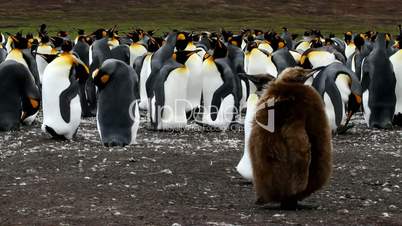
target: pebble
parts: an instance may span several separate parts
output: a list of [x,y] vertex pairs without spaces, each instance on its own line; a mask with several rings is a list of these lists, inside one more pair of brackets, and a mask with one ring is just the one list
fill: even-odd
[[347,214],[350,212],[346,209],[341,209],[343,210],[338,210],[337,213],[346,214]]
[[391,192],[393,191],[389,188],[383,188],[382,191],[387,192]]

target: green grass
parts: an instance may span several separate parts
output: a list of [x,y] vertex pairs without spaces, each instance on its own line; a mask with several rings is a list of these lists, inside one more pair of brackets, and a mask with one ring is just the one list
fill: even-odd
[[[357,13],[341,13],[343,5],[339,5],[339,10],[329,10],[327,14],[309,13],[307,12],[319,10],[319,6],[313,7],[315,2],[304,5],[295,0],[281,1],[219,1],[215,4],[210,0],[191,0],[177,1],[159,0],[137,1],[125,1],[115,4],[92,0],[76,0],[69,3],[65,1],[43,0],[37,5],[39,1],[27,0],[15,0],[3,4],[0,10],[0,31],[13,33],[17,31],[30,32],[35,32],[39,24],[46,23],[51,33],[61,30],[66,30],[72,34],[76,34],[76,28],[84,29],[89,32],[101,27],[111,27],[118,23],[120,32],[126,32],[134,28],[142,28],[146,30],[157,29],[159,33],[173,29],[193,30],[197,31],[204,30],[217,31],[223,27],[228,30],[237,31],[243,28],[273,29],[279,31],[282,26],[288,27],[292,32],[301,34],[307,29],[316,28],[320,29],[325,33],[331,32],[339,35],[346,31],[360,31],[373,30],[396,33],[396,25],[398,21],[399,11],[395,11],[394,15],[388,11],[393,8],[385,8],[383,13],[377,12]],[[372,10],[382,10],[370,5]],[[336,0],[345,4],[349,2],[342,0]]]

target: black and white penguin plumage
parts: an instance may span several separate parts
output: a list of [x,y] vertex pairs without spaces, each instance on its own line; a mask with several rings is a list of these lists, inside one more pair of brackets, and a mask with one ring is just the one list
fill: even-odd
[[217,129],[224,130],[228,129],[239,113],[240,105],[240,98],[241,88],[239,85],[239,80],[233,72],[230,61],[227,57],[227,48],[218,38],[215,42],[214,53],[208,59],[204,60],[202,72],[203,76],[203,96],[202,117],[201,122],[196,122],[203,126],[209,126]]
[[313,76],[305,82],[310,85],[311,85],[316,89],[323,99],[325,104],[325,111],[331,128],[334,133],[339,129],[343,129],[349,121],[353,114],[359,109],[361,102],[361,96],[362,94],[360,82],[355,74],[343,64],[339,62],[335,62],[324,67],[318,68],[313,72],[312,70]]
[[393,66],[387,53],[389,37],[383,33],[378,33],[376,37],[373,50],[370,53],[363,61],[362,66],[362,73],[361,80],[363,95],[363,105],[364,115],[366,122],[369,127],[380,128],[384,129],[392,127],[392,120],[395,112],[396,98],[395,90],[396,84],[396,79]]
[[[402,126],[402,49],[400,49],[390,57],[390,60],[393,66],[394,74],[395,72],[396,84],[395,90],[396,98],[396,103],[394,116],[393,123],[399,126]],[[399,45],[401,48],[402,44],[402,37],[400,37]]]
[[5,61],[12,60],[22,64],[28,68],[32,75],[36,85],[40,87],[39,73],[38,72],[36,61],[31,52],[28,48],[28,40],[20,33],[15,34],[17,35],[10,35],[9,38],[11,39],[9,48],[11,48],[5,60]]
[[2,98],[0,100],[0,131],[4,131],[15,130],[19,128],[21,122],[28,124],[31,124],[38,112],[40,103],[40,92],[33,79],[33,77],[26,66],[13,60],[9,60],[0,64],[0,94]]
[[99,70],[95,71],[93,75],[95,84],[99,90],[97,117],[97,124],[102,143],[106,146],[123,146],[136,143],[136,138],[140,120],[138,105],[139,97],[138,77],[134,69],[124,62],[116,59],[109,59],[104,61]]
[[187,124],[186,107],[187,109],[189,103],[187,95],[189,86],[188,85],[191,74],[189,67],[189,61],[192,56],[200,57],[193,51],[179,51],[175,52],[172,59],[165,62],[164,66],[160,70],[158,75],[155,80],[154,89],[154,97],[152,98],[151,115],[151,120],[153,128],[159,130],[167,130],[184,128]]
[[[149,67],[149,75],[145,83],[145,87],[146,93],[148,100],[148,111],[153,108],[150,106],[155,104],[151,102],[154,96],[156,90],[155,89],[156,80],[159,74],[160,69],[164,66],[166,61],[170,60],[174,52],[176,46],[177,32],[170,32],[166,38],[165,44],[155,52],[151,55],[153,56],[148,59],[150,60],[149,65],[143,64],[143,67]],[[142,80],[142,74],[140,78]],[[153,112],[148,112],[151,113]]]
[[79,80],[86,80],[89,74],[89,69],[82,61],[70,52],[72,48],[72,41],[65,41],[62,47],[63,53],[49,64],[46,68],[43,75],[42,86],[43,112],[43,119],[42,130],[50,134],[53,138],[60,139],[71,139],[76,135],[81,119],[81,114],[82,112],[79,91],[80,87]]

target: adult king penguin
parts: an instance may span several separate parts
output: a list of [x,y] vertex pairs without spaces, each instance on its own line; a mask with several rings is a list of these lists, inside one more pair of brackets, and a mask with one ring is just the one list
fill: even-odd
[[102,65],[93,75],[95,84],[99,90],[97,121],[98,130],[103,144],[108,147],[113,146],[123,146],[136,143],[136,138],[140,120],[138,105],[139,95],[138,78],[134,69],[122,61],[114,59],[107,59]]
[[396,80],[392,64],[388,56],[387,50],[389,45],[390,37],[383,33],[378,33],[375,42],[373,50],[370,53],[363,61],[362,66],[362,80],[361,80],[363,95],[363,105],[364,115],[367,125],[370,127],[386,129],[392,127],[392,120],[395,112],[396,98],[395,90],[396,84]]
[[397,41],[398,41],[398,45],[397,47],[399,50],[390,57],[390,60],[392,64],[396,79],[396,85],[395,89],[396,99],[396,104],[394,116],[393,123],[399,126],[402,126],[402,34],[400,34]]
[[85,80],[89,73],[89,70],[85,64],[70,52],[72,49],[72,41],[64,41],[62,48],[63,53],[49,64],[44,71],[42,86],[43,112],[43,119],[42,130],[50,134],[53,138],[60,139],[72,139],[76,133],[81,120],[81,107],[79,93],[79,82],[76,80]]
[[0,131],[4,131],[15,130],[19,128],[21,122],[29,124],[33,121],[39,109],[40,101],[40,93],[38,88],[35,83],[31,74],[27,67],[15,61],[7,61],[0,64],[0,117]]
[[274,82],[270,84],[258,103],[249,142],[250,154],[253,172],[253,182],[256,193],[257,204],[264,204],[268,202],[279,202],[282,209],[299,209],[298,201],[302,200],[325,185],[329,179],[332,167],[331,154],[332,150],[331,139],[331,132],[325,112],[323,102],[319,94],[312,88],[302,84],[311,73],[300,68],[290,68],[283,71]]

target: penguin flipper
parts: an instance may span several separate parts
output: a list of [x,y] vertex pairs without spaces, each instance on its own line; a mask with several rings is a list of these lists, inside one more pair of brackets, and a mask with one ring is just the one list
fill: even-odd
[[225,83],[221,86],[214,92],[213,97],[211,103],[211,118],[214,122],[215,121],[218,115],[218,114],[222,100],[227,96],[232,93],[232,89],[228,83]]
[[60,113],[63,119],[66,123],[69,123],[70,121],[70,104],[71,100],[77,96],[79,91],[79,83],[76,81],[72,81],[69,87],[62,92],[59,97],[59,101]]
[[325,92],[328,93],[329,96],[334,107],[335,115],[335,120],[337,127],[340,126],[342,120],[343,114],[343,104],[341,95],[334,81],[330,79],[327,78],[325,83]]

